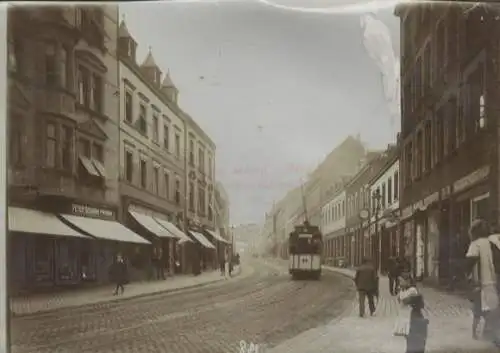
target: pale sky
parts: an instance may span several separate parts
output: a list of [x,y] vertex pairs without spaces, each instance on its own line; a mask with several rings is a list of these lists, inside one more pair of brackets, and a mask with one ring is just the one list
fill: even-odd
[[[349,135],[360,134],[363,141],[370,147],[377,148],[384,147],[394,139],[388,118],[389,112],[384,96],[380,71],[365,49],[359,13],[306,13],[272,7],[256,0],[240,2],[214,3],[122,3],[120,7],[130,31],[138,43],[138,62],[142,62],[150,45],[157,64],[166,72],[169,68],[172,79],[180,90],[179,103],[182,109],[189,113],[216,143],[217,178],[223,183],[229,195],[231,204],[231,223],[262,222],[265,212],[292,187],[297,185],[333,148]],[[376,17],[388,25],[397,57],[399,55],[399,21],[393,14],[393,7],[376,10]],[[277,0],[280,4],[325,7],[338,0]]]

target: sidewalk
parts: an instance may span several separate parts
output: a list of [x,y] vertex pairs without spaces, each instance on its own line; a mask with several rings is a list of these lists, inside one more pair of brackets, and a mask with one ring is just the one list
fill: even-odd
[[[395,298],[389,294],[387,277],[382,277],[380,284],[380,295],[375,316],[371,317],[359,318],[357,299],[353,298],[352,304],[342,317],[336,319],[326,325],[307,331],[292,339],[274,348],[269,352],[276,353],[400,353],[405,352],[405,343],[404,338],[394,337],[392,333],[399,306]],[[428,341],[426,352],[453,353],[498,352],[487,342],[473,340],[471,336],[471,320],[470,305],[468,301],[462,298],[437,291],[431,288],[421,287],[426,303],[426,316],[430,320]],[[352,278],[354,274],[354,270],[323,266],[323,269],[343,274]]]
[[[117,301],[125,299],[136,298],[166,292],[172,292],[184,289],[199,287],[224,280],[219,271],[204,272],[200,276],[186,275],[177,275],[173,277],[169,277],[165,280],[142,282],[134,282],[126,285],[124,295],[113,296],[114,286],[108,286],[97,288],[53,294],[19,297],[11,298],[11,311],[14,316],[20,316],[49,311],[66,308]],[[230,280],[249,276],[254,270],[245,265],[242,271],[236,271]]]

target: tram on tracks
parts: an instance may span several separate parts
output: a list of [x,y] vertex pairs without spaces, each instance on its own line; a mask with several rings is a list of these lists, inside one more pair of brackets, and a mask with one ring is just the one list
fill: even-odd
[[311,225],[306,221],[301,225],[295,226],[294,231],[289,234],[289,272],[294,280],[297,279],[310,279],[319,280],[321,277],[322,253],[323,244],[322,241],[322,234],[319,227]]

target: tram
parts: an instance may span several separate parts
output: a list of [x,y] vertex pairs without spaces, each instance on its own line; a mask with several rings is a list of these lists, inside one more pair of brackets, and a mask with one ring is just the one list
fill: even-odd
[[322,252],[323,245],[322,242],[322,236],[319,227],[311,225],[306,221],[301,225],[295,226],[294,231],[289,234],[289,272],[294,280],[299,278],[319,280],[321,276]]

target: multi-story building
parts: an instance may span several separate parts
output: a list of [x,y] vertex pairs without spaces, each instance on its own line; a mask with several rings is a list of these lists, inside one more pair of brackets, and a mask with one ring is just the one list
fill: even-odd
[[229,230],[230,222],[230,201],[229,196],[226,190],[221,182],[216,182],[215,187],[214,197],[215,219],[215,230],[219,232],[224,239],[229,240],[230,238]]
[[330,197],[332,190],[338,182],[347,177],[354,175],[359,168],[359,162],[365,155],[366,151],[359,137],[356,138],[349,136],[328,154],[320,165],[312,172],[310,177],[305,184],[304,190],[308,212],[309,220],[312,224],[320,226],[321,218],[322,206],[332,199]]
[[346,192],[343,187],[343,184],[339,183],[334,191],[332,198],[327,204],[323,206],[322,213],[321,231],[324,238],[324,256],[328,259],[337,259],[342,256],[340,250],[345,246],[341,243],[342,235],[344,235],[346,226]]
[[[499,32],[498,5],[486,4],[456,5],[452,2],[446,4],[437,4],[399,5],[395,10],[400,19],[401,37],[402,130],[401,135],[401,195],[400,204],[408,255],[413,256],[413,268],[423,272],[415,275],[432,275],[440,279],[448,279],[452,273],[453,260],[463,256],[467,241],[467,228],[473,218],[482,217],[498,225],[499,186],[498,139],[497,125],[500,112],[494,102],[500,91],[498,80],[499,43],[497,36],[490,34]],[[417,251],[423,247],[423,266],[417,266]]]
[[384,164],[387,158],[384,152],[369,152],[362,167],[356,175],[349,181],[345,187],[346,197],[346,209],[345,213],[346,223],[346,231],[342,241],[343,247],[341,256],[348,259],[350,264],[359,265],[363,257],[372,257],[378,267],[379,262],[378,235],[370,236],[370,224],[369,220],[371,200],[370,187],[369,183]]
[[129,252],[129,243],[143,244],[148,242],[117,222],[119,197],[118,175],[119,165],[118,137],[119,105],[118,64],[116,52],[118,5],[92,7],[12,7],[8,13],[9,135],[9,229],[13,235],[10,252],[17,255],[10,259],[9,269],[13,287],[28,287],[76,284],[82,281],[99,281],[108,279],[107,268],[118,251]]
[[370,183],[371,206],[370,207],[370,237],[380,232],[380,247],[379,247],[382,271],[387,270],[388,263],[387,260],[391,257],[399,256],[400,252],[399,231],[398,227],[399,211],[399,149],[395,146],[391,146],[387,151],[387,157],[386,162],[374,176]]
[[[201,231],[204,227],[214,231],[213,191],[214,187],[214,144],[194,121],[178,107],[178,91],[167,72],[164,76],[154,59],[151,49],[142,64],[138,63],[136,57],[137,43],[122,20],[119,30],[120,92],[121,99],[120,142],[120,158],[121,162],[120,187],[123,222],[156,243],[155,256],[171,273],[174,269],[174,262],[178,260],[186,267],[186,249],[178,245],[186,242],[179,230],[184,228],[183,219],[186,208],[190,219],[199,223],[194,238],[204,237]],[[202,238],[201,245],[209,244]],[[195,152],[195,140],[199,148]],[[217,238],[218,232],[211,235]]]

